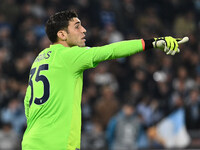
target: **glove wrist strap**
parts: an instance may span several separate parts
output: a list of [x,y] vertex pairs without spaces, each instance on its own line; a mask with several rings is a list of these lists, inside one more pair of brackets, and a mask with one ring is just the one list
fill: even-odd
[[144,40],[145,44],[145,50],[155,48],[153,46],[153,42],[156,40],[152,39],[147,39],[149,40]]

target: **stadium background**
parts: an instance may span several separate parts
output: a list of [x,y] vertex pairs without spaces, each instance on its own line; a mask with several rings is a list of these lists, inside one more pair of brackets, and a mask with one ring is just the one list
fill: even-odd
[[[87,46],[99,46],[123,40],[141,38],[147,39],[155,37],[171,35],[175,37],[189,36],[190,42],[180,46],[182,52],[174,56],[167,56],[162,52],[158,50],[151,50],[134,55],[126,58],[103,62],[97,68],[85,71],[84,75],[84,87],[82,105],[83,117],[82,134],[82,149],[105,150],[110,148],[111,141],[117,138],[117,133],[110,137],[108,136],[112,129],[108,127],[109,122],[124,109],[123,104],[128,102],[134,109],[141,121],[142,130],[145,138],[141,139],[139,144],[133,135],[130,136],[139,149],[160,148],[166,148],[166,146],[156,138],[154,132],[150,132],[151,127],[165,119],[180,108],[184,110],[184,124],[192,141],[183,148],[200,148],[200,96],[199,92],[200,86],[200,45],[199,41],[200,37],[200,0],[77,0],[73,1],[65,0],[0,0],[0,150],[11,150],[20,149],[20,144],[23,133],[26,127],[26,120],[24,114],[23,100],[27,86],[29,70],[34,59],[40,51],[49,46],[50,43],[45,34],[44,25],[48,17],[55,12],[71,8],[77,10],[83,26],[87,29]],[[125,138],[124,142],[128,142]]]

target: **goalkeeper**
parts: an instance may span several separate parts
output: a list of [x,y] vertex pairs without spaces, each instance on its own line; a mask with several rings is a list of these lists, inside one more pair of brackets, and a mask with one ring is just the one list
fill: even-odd
[[27,117],[27,128],[24,134],[22,144],[22,150],[80,150],[81,124],[81,101],[83,81],[83,71],[87,69],[96,67],[98,63],[107,60],[130,56],[136,53],[148,50],[154,48],[162,49],[166,54],[173,55],[179,52],[179,44],[186,42],[190,39],[186,38],[178,39],[170,37],[156,38],[147,40],[139,39],[119,42],[99,47],[94,47],[90,48],[85,46],[85,37],[86,29],[81,24],[75,11],[61,11],[50,17],[46,24],[46,32],[48,37],[52,43],[49,48],[44,49],[37,57],[31,67],[28,85],[24,101],[26,117]]

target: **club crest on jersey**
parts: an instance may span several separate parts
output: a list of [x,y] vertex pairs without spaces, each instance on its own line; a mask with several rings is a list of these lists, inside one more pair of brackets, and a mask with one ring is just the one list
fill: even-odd
[[86,47],[86,49],[90,49],[92,47]]

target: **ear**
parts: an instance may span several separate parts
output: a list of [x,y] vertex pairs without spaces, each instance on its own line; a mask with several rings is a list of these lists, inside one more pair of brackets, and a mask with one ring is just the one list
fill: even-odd
[[58,40],[65,41],[67,40],[67,32],[64,30],[60,30],[57,32]]

